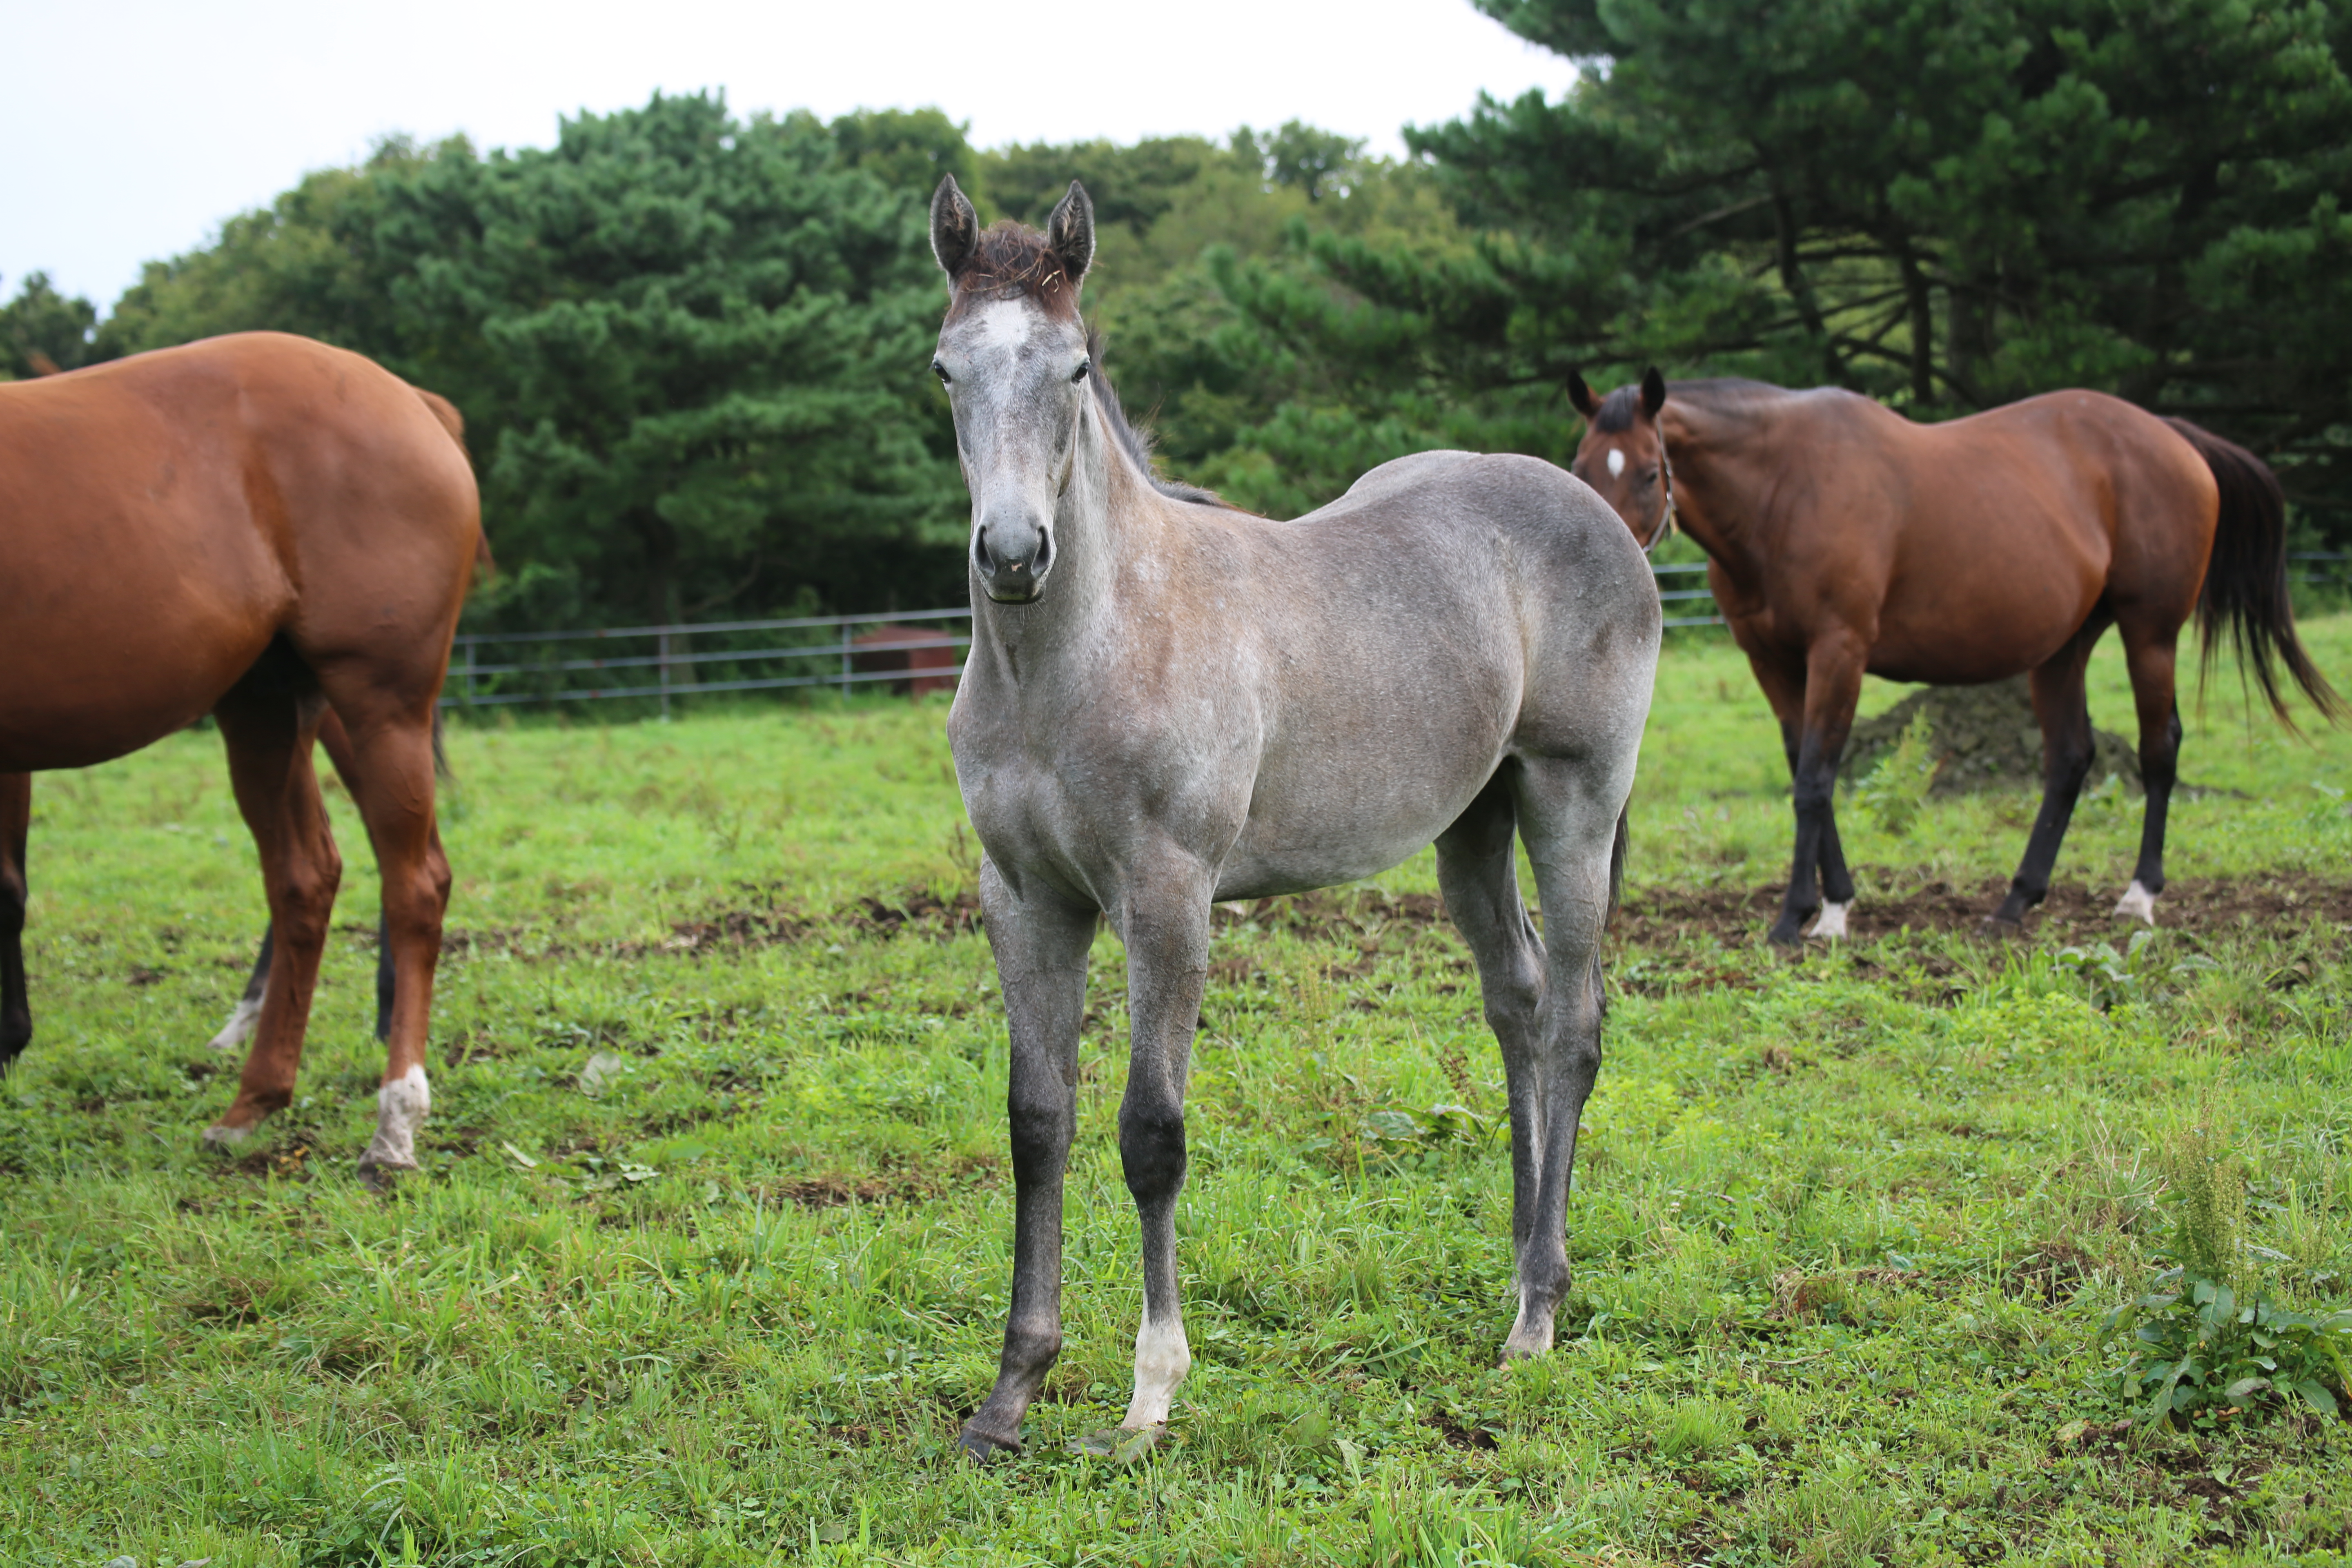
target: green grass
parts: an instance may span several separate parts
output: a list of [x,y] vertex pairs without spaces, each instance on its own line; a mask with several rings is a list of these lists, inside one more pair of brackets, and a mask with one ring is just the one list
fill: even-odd
[[[109,767],[40,780],[33,848],[36,1042],[0,1096],[0,1559],[59,1563],[2343,1563],[2352,1545],[2352,1428],[2280,1411],[2137,1437],[2109,1384],[2101,1317],[2145,1289],[2168,1245],[2160,1149],[2190,1121],[2224,1128],[2246,1167],[2251,1267],[2291,1306],[2352,1303],[2352,987],[2345,930],[2317,919],[2205,942],[2210,960],[2121,1004],[2042,954],[1914,936],[1786,963],[1744,941],[1625,952],[1569,1222],[1578,1282],[1552,1358],[1495,1371],[1511,1306],[1499,1068],[1459,940],[1358,894],[1221,929],[1189,1120],[1195,1163],[1179,1220],[1195,1365],[1163,1446],[1130,1466],[1066,1451],[1123,1409],[1140,1285],[1113,1127],[1124,1071],[1121,954],[1098,942],[1070,1192],[1066,1349],[1018,1461],[978,1471],[950,1460],[952,1433],[992,1379],[1010,1268],[1002,1019],[983,938],[933,918],[886,935],[858,900],[923,910],[972,879],[937,706],[872,700],[845,708],[733,709],[667,725],[458,728],[447,836],[458,879],[440,996],[425,1174],[381,1197],[355,1181],[379,1068],[365,942],[332,943],[298,1101],[233,1165],[196,1151],[234,1073],[202,1048],[240,984],[264,916],[213,736],[187,734]],[[1666,658],[1634,814],[1634,879],[1661,888],[1774,881],[1787,855],[1786,787],[1773,726],[1736,654],[1693,638]],[[2175,875],[2350,874],[2352,766],[2346,735],[2303,743],[2242,722],[2233,684],[2218,684],[2182,765],[2214,794],[2175,808]],[[1931,877],[2005,877],[2023,845],[2027,797],[1931,803],[1903,838],[1849,828],[1864,896]],[[2077,822],[2061,875],[2119,889],[2137,841],[2137,807],[2099,800]],[[365,842],[339,796],[349,933],[373,921]],[[2306,626],[2325,668],[2352,677],[2352,618]],[[2128,710],[2111,652],[2096,667],[2094,712],[2114,729]],[[1391,893],[1433,889],[1425,855],[1380,880]]]

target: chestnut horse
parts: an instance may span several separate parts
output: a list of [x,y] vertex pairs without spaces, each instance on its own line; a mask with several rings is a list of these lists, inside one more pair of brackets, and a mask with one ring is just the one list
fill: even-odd
[[[129,752],[211,713],[224,734],[235,795],[259,851],[277,952],[238,1095],[205,1140],[232,1144],[290,1099],[341,866],[312,767],[313,743],[331,709],[350,739],[352,791],[380,863],[387,946],[397,975],[376,1131],[360,1163],[366,1173],[414,1168],[414,1137],[430,1105],[424,1056],[449,870],[436,833],[433,719],[458,613],[481,552],[478,495],[455,410],[356,354],[284,334],[251,332],[168,349],[37,381],[0,384],[0,616],[11,671],[0,699],[0,938],[22,931],[25,826],[32,771],[91,765]],[[0,1059],[15,1055],[29,1034],[20,960],[0,963]]]
[[2115,912],[2152,922],[2181,731],[2174,689],[2178,633],[2196,615],[2207,663],[2225,635],[2281,720],[2292,727],[2273,665],[2280,663],[2326,718],[2347,711],[2298,643],[2286,587],[2283,494],[2274,475],[2254,455],[2200,428],[2093,391],[2057,392],[1944,424],[1916,425],[1867,398],[1832,388],[1797,392],[1735,379],[1665,383],[1655,370],[1601,400],[1572,376],[1570,400],[1590,422],[1572,470],[1607,500],[1647,549],[1679,523],[1707,553],[1713,593],[1779,720],[1794,783],[1796,840],[1791,876],[1770,940],[1790,945],[1818,908],[1813,937],[1842,937],[1853,890],[1834,824],[1832,789],[1864,672],[1907,682],[1972,685],[2027,672],[2044,742],[2044,795],[2020,868],[1989,927],[2012,931],[2045,896],[2063,834],[2094,754],[2084,675],[2093,646],[2110,625],[2120,631],[2137,709],[2147,813],[2135,877]]

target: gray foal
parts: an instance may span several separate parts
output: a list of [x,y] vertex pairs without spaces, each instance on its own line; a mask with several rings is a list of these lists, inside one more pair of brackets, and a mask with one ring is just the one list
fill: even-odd
[[[1180,1306],[1172,1213],[1186,1169],[1183,1100],[1216,901],[1305,890],[1370,876],[1435,841],[1444,902],[1471,948],[1507,1071],[1518,1306],[1505,1357],[1545,1352],[1569,1279],[1563,1224],[1579,1117],[1601,1062],[1601,942],[1622,861],[1623,822],[1660,643],[1660,602],[1642,552],[1607,505],[1560,469],[1534,458],[1433,451],[1380,467],[1332,505],[1292,523],[1271,522],[1160,479],[1097,366],[1076,300],[1095,248],[1091,202],[1075,181],[1043,234],[1006,224],[985,231],[951,178],[931,204],[932,244],[951,291],[933,368],[948,388],[972,510],[973,644],[948,723],[959,782],[984,852],[980,893],[1010,1021],[1010,1136],[1017,1194],[1013,1300],[997,1383],[961,1440],[976,1458],[1019,1447],[1023,1417],[1059,1352],[1063,1182],[1071,1141],[1087,952],[1101,914],[1128,950],[1132,1060],[1118,1121],[1123,1172],[1140,1215],[1145,1296],[1127,1429],[1159,1428],[1191,1361]],[[1516,885],[1513,831],[1525,837],[1546,921],[1539,937]]]

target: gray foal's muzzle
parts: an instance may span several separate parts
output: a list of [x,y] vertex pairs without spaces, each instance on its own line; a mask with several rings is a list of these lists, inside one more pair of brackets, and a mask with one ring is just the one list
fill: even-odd
[[989,598],[998,603],[1023,603],[1035,598],[1052,564],[1054,552],[1050,530],[1024,512],[993,513],[975,532],[971,554],[974,568]]

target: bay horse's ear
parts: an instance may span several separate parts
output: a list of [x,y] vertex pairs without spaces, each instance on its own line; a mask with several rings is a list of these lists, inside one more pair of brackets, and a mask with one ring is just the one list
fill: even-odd
[[1641,383],[1642,400],[1644,416],[1654,420],[1667,399],[1667,386],[1660,372],[1654,366],[1646,370]]
[[1598,419],[1599,405],[1587,383],[1579,372],[1571,371],[1569,375],[1567,389],[1571,405],[1589,421]]
[[978,242],[979,224],[973,206],[950,174],[944,176],[935,192],[930,207],[930,237],[935,258],[951,282],[970,259]]
[[1075,178],[1047,220],[1046,240],[1060,259],[1074,289],[1081,282],[1091,263],[1095,249],[1094,213],[1091,199]]

